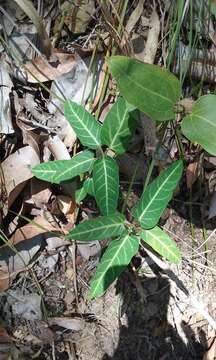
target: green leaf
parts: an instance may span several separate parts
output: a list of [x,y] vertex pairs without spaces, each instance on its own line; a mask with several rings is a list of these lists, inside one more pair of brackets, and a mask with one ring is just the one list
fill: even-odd
[[167,233],[166,233],[158,227],[157,226],[150,230],[141,230],[140,235],[142,239],[158,253],[165,258],[171,262],[176,264],[180,262],[181,260],[181,255],[180,251],[173,240],[169,237]]
[[215,0],[210,0],[210,9],[212,16],[213,14],[216,19],[216,5]]
[[113,214],[115,215],[103,216],[99,217],[95,219],[87,220],[83,222],[78,225],[71,231],[69,233],[66,237],[66,239],[72,240],[85,241],[100,240],[120,235],[124,228],[123,223],[124,225],[125,218],[122,214],[118,213]]
[[93,179],[91,178],[89,178],[85,180],[83,184],[84,187],[86,192],[88,192],[86,193],[92,196],[94,196],[94,188]]
[[103,124],[101,132],[101,140],[102,144],[106,145],[118,154],[124,153],[127,149],[129,141],[134,133],[138,122],[138,117],[131,116],[131,111],[135,108],[128,104],[124,99],[120,97],[112,107],[108,113]]
[[90,292],[91,298],[102,295],[109,286],[122,272],[125,268],[130,262],[133,256],[137,253],[139,246],[139,242],[138,238],[134,236],[130,236],[127,232],[124,232],[120,238],[111,241],[103,256],[102,257],[95,274],[91,282],[91,287]]
[[200,144],[203,148],[211,154],[216,155],[216,95],[209,95],[201,96],[193,105],[192,113],[184,118],[181,125],[182,129],[184,135],[193,142]]
[[178,160],[171,165],[166,169],[162,171],[158,177],[149,185],[145,189],[137,205],[132,210],[132,214],[139,222],[143,228],[148,229],[153,228],[157,224],[162,213],[166,207],[172,196],[173,191],[176,187],[181,177],[183,169],[183,164],[181,160]]
[[102,158],[95,161],[93,168],[94,195],[98,206],[100,210],[103,215],[109,215],[115,212],[117,207],[119,194],[119,173],[118,166],[115,160],[107,156],[103,156]]
[[82,183],[82,186],[78,189],[75,191],[75,198],[76,204],[80,204],[81,201],[87,196],[87,192],[84,187]]
[[128,102],[136,107],[141,111],[147,114],[151,118],[158,121],[162,121],[171,119],[175,117],[173,109],[181,94],[181,88],[179,80],[167,70],[158,66],[149,64],[143,63],[131,58],[122,56],[112,56],[107,61],[112,76],[116,79],[120,92]]
[[89,178],[85,179],[80,188],[75,191],[75,200],[77,204],[81,204],[80,203],[88,194],[92,196],[94,196],[94,189],[93,180],[92,178]]
[[46,162],[35,166],[32,170],[33,175],[42,180],[48,181],[52,183],[59,184],[64,181],[70,180],[78,175],[91,170],[93,166],[94,160],[95,162],[94,155],[91,151],[86,150],[79,153],[69,160],[59,160]]
[[69,100],[65,102],[64,110],[65,116],[76,133],[82,145],[86,146],[92,149],[98,148],[101,144],[100,138],[101,126],[93,116],[80,105]]

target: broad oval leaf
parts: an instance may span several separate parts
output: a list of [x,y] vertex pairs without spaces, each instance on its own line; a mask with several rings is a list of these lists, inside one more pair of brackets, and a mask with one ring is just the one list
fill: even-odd
[[98,148],[101,144],[100,138],[101,126],[93,116],[87,111],[86,111],[84,107],[69,100],[65,102],[64,108],[64,112],[65,116],[76,133],[82,145],[86,146],[92,149]]
[[162,171],[158,177],[149,185],[145,189],[137,205],[132,210],[132,214],[139,222],[143,228],[148,229],[153,228],[158,222],[162,213],[166,207],[172,196],[173,191],[176,187],[181,177],[183,169],[183,163],[180,159],[171,165],[166,169]]
[[100,210],[103,215],[109,215],[115,212],[117,208],[119,193],[119,173],[118,166],[115,160],[107,156],[103,156],[102,158],[95,161],[93,168],[93,174],[94,194],[97,204]]
[[171,262],[177,264],[181,261],[181,255],[180,251],[173,240],[168,236],[168,234],[163,231],[163,230],[156,226],[152,229],[148,230],[141,230],[140,234],[141,238],[159,254]]
[[135,131],[139,119],[134,112],[138,113],[137,110],[133,111],[135,109],[123,99],[121,96],[112,107],[108,113],[104,121],[101,132],[101,140],[102,144],[106,145],[118,154],[122,154],[127,150],[128,144]]
[[181,88],[179,80],[167,70],[158,66],[149,64],[143,63],[131,58],[122,56],[112,56],[107,61],[112,76],[116,79],[120,92],[129,103],[134,105],[141,111],[147,114],[151,118],[158,121],[162,121],[171,119],[175,117],[174,110],[174,106],[179,99],[181,94]]
[[181,125],[183,133],[188,139],[199,144],[207,151],[211,154],[216,155],[216,95],[206,95],[199,98],[194,104],[192,109],[192,113],[184,118]]
[[48,181],[52,183],[59,184],[64,181],[67,181],[85,172],[92,170],[93,164],[95,160],[93,152],[87,150],[79,153],[69,160],[61,160],[51,161],[40,164],[36,166],[32,169],[32,173],[38,178],[42,180]]
[[115,213],[114,215],[104,216],[99,217],[95,219],[87,220],[83,222],[78,225],[71,231],[69,233],[66,237],[67,241],[68,240],[89,241],[100,240],[120,235],[123,231],[125,218],[121,213]]
[[113,240],[109,243],[108,247],[105,252],[101,259],[90,285],[90,292],[91,298],[102,295],[113,281],[120,275],[125,268],[130,262],[133,256],[137,253],[139,246],[139,239],[135,236],[131,236],[125,231],[120,238]]

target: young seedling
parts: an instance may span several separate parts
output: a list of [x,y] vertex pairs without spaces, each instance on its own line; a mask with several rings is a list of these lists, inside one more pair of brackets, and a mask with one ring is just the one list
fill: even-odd
[[[130,224],[123,213],[118,212],[119,206],[119,171],[115,156],[124,153],[127,149],[130,140],[133,135],[138,122],[137,109],[144,112],[151,118],[158,121],[167,121],[175,118],[175,109],[181,97],[181,88],[178,79],[168,71],[157,66],[144,64],[130,58],[115,56],[108,59],[108,65],[111,73],[117,82],[121,95],[108,113],[102,126],[90,113],[81,106],[68,100],[65,104],[65,115],[78,137],[85,150],[79,153],[70,160],[54,161],[41,164],[33,168],[33,174],[37,177],[44,180],[59,184],[80,175],[85,174],[81,188],[77,191],[76,196],[78,204],[88,194],[94,196],[101,215],[97,218],[82,222],[69,232],[66,238],[72,241],[87,241],[100,240],[109,238],[110,241],[102,257],[91,282],[91,297],[99,296],[104,293],[111,283],[118,277],[138,251],[140,242],[145,243],[160,255],[169,261],[178,264],[181,260],[181,254],[175,243],[170,238],[158,225],[160,217],[172,197],[173,192],[181,178],[183,167],[183,160],[177,160],[160,173],[144,190],[139,201],[131,210],[133,220]],[[183,134],[193,141],[197,142],[212,154],[216,154],[216,141],[215,134],[216,120],[215,115],[216,95],[207,95],[199,98],[194,104],[191,113],[183,118],[182,125]],[[110,152],[116,154],[110,157]]]

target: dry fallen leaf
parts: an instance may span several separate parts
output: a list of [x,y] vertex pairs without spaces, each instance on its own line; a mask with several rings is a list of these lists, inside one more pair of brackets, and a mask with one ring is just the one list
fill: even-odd
[[[0,292],[5,290],[10,287],[11,283],[19,272],[25,270],[29,263],[38,252],[43,242],[50,237],[54,236],[49,232],[56,230],[42,217],[37,217],[34,224],[30,223],[16,230],[13,236],[9,239],[8,243],[0,247]],[[14,251],[13,249],[17,249]]]
[[4,176],[4,182],[5,186],[8,196],[8,207],[10,208],[11,204],[12,204],[23,189],[25,185],[26,181],[33,177],[31,170],[34,166],[40,163],[39,155],[35,151],[31,146],[27,146],[22,148],[21,148],[14,153],[9,156],[1,165]]
[[52,317],[54,318],[49,318],[48,321],[49,325],[56,325],[75,331],[79,331],[83,329],[85,324],[84,320],[80,318],[58,317]]
[[1,60],[0,67],[0,118],[0,133],[5,134],[15,133],[14,132],[11,115],[10,99],[9,95],[13,86],[13,84],[10,77],[6,67],[4,63]]
[[55,49],[54,54],[56,58],[56,62],[49,63],[46,58],[41,56],[30,62],[26,63],[24,69],[23,73],[24,73],[23,77],[26,81],[31,83],[44,82],[54,80],[62,75],[71,71],[74,66],[76,62],[76,56],[61,50]]

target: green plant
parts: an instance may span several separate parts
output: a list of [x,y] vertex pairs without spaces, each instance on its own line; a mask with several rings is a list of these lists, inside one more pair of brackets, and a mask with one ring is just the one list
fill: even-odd
[[85,221],[76,226],[65,238],[71,240],[84,241],[101,240],[107,238],[111,239],[107,248],[101,259],[91,283],[91,296],[93,297],[103,294],[112,281],[119,276],[137,252],[141,241],[171,262],[178,263],[181,259],[180,251],[172,240],[157,225],[161,215],[170,200],[182,174],[183,168],[182,160],[176,161],[160,173],[158,177],[144,189],[142,196],[135,207],[131,211],[134,221],[128,222],[124,214],[118,212],[119,194],[119,172],[115,156],[124,153],[127,149],[129,141],[133,135],[138,122],[138,116],[137,109],[141,110],[154,120],[163,121],[174,119],[176,112],[183,115],[182,128],[183,134],[193,141],[197,142],[210,152],[216,155],[215,131],[216,121],[214,116],[216,95],[201,96],[194,104],[190,114],[180,107],[181,88],[180,83],[176,77],[166,70],[154,65],[144,64],[130,58],[119,56],[112,56],[107,61],[110,72],[116,80],[121,93],[124,98],[119,97],[108,113],[102,126],[89,112],[79,105],[70,101],[65,101],[65,116],[75,131],[81,143],[86,149],[75,156],[70,160],[54,161],[41,164],[33,168],[33,174],[41,179],[59,184],[70,180],[76,176],[84,174],[82,186],[76,193],[76,199],[78,203],[88,194],[94,196],[101,214],[98,218]]
[[144,190],[139,202],[131,211],[135,221],[129,224],[124,215],[118,212],[119,192],[119,172],[116,160],[110,154],[121,154],[126,151],[130,139],[133,135],[138,122],[138,114],[136,109],[120,96],[106,116],[103,126],[89,113],[81,106],[70,101],[65,101],[65,115],[71,125],[76,132],[82,145],[88,148],[74,156],[71,160],[62,160],[43,163],[33,168],[33,174],[38,178],[58,184],[68,181],[78,175],[85,174],[81,187],[76,194],[77,203],[89,193],[95,197],[98,207],[102,215],[95,219],[85,221],[76,226],[66,237],[66,239],[81,241],[101,240],[107,238],[112,238],[99,264],[91,283],[91,297],[100,296],[117,276],[124,270],[138,250],[140,241],[143,241],[171,262],[178,263],[181,258],[180,251],[172,240],[157,225],[159,219],[172,196],[173,191],[177,185],[182,173],[183,165],[181,160],[175,162],[166,169]]
[[[159,121],[166,121],[175,118],[175,113],[179,111],[178,105],[181,95],[181,85],[179,80],[166,69],[161,69],[159,66],[141,63],[133,59],[122,56],[113,56],[107,60],[111,74],[115,77],[122,96],[129,102],[148,115],[151,119]],[[210,94],[201,96],[193,103],[192,111],[184,108],[181,110],[182,118],[181,128],[184,135],[191,141],[200,144],[205,150],[216,156],[216,119],[215,115],[216,111],[216,95]]]

